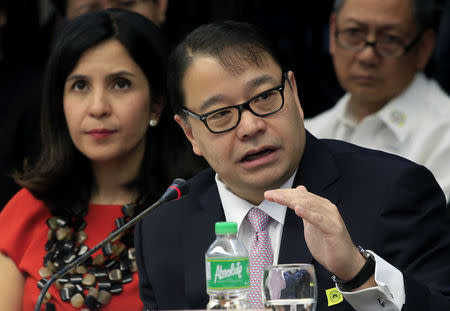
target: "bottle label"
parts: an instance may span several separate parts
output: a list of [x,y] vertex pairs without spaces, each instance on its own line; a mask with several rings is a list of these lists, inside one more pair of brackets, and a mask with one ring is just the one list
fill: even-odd
[[250,286],[249,277],[249,262],[248,257],[244,257],[240,258],[227,259],[219,258],[221,259],[211,258],[206,259],[206,272],[207,286],[209,289],[220,290],[224,289],[247,288]]

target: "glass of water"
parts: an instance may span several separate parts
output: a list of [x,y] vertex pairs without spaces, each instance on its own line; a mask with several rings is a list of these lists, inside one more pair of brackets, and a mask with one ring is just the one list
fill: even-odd
[[313,264],[279,264],[281,265],[266,266],[264,270],[262,289],[262,296],[264,305],[266,309],[270,309],[276,311],[315,311],[317,302],[317,287],[315,271]]

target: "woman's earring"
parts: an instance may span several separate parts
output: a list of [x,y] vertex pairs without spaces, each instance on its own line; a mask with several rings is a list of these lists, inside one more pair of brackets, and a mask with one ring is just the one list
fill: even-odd
[[152,119],[149,121],[149,125],[150,127],[154,127],[158,124],[158,120]]

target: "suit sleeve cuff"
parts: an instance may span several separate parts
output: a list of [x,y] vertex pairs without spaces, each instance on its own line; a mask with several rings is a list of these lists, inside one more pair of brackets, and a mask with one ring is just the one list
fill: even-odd
[[400,311],[405,301],[405,292],[402,272],[371,251],[368,251],[375,257],[375,281],[377,286],[353,292],[346,292],[340,291],[345,299],[358,311],[376,311],[380,310],[387,311]]

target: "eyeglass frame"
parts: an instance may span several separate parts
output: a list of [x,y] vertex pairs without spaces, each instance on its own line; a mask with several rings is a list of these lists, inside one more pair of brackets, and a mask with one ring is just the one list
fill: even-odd
[[377,47],[378,40],[370,41],[365,38],[361,38],[363,43],[365,43],[359,48],[352,48],[342,45],[338,38],[339,33],[343,33],[346,31],[344,30],[340,30],[338,30],[337,26],[334,35],[336,43],[341,47],[347,50],[356,52],[360,52],[362,51],[368,46],[372,47],[377,55],[383,57],[394,58],[398,58],[403,56],[407,53],[419,42],[422,37],[423,33],[423,31],[418,32],[417,36],[408,44],[399,41],[398,43],[403,47],[403,51],[404,52],[399,55],[393,56],[388,55],[384,55],[380,53]]
[[[217,134],[224,133],[230,131],[238,126],[241,120],[242,111],[245,109],[250,111],[254,115],[258,117],[266,117],[270,115],[274,114],[279,111],[284,107],[284,91],[286,79],[286,73],[282,72],[282,80],[280,85],[266,90],[260,93],[241,104],[223,107],[214,110],[201,115],[194,112],[184,107],[179,110],[183,112],[202,121],[203,123],[210,132]],[[208,116],[214,113],[224,110],[231,109],[229,108],[234,108],[238,110],[238,118],[236,124],[230,128],[223,130],[219,131],[215,131],[210,128],[206,120]],[[280,107],[274,111],[266,114],[259,114],[252,110],[250,103],[259,97],[267,93],[269,93],[275,90],[279,92],[282,98],[282,102]]]

